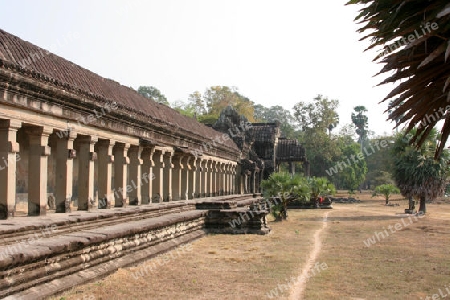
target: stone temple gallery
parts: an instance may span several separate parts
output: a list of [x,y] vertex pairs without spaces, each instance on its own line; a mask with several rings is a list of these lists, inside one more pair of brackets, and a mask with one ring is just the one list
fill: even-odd
[[[0,298],[12,295],[30,299],[40,299],[89,280],[94,276],[104,275],[201,236],[210,230],[263,233],[266,229],[264,203],[260,195],[260,181],[265,179],[283,163],[288,163],[292,169],[295,162],[302,162],[306,174],[309,168],[304,149],[297,141],[280,138],[280,123],[250,123],[230,106],[224,109],[215,125],[207,126],[168,107],[141,96],[135,90],[105,78],[0,29],[0,220],[1,243],[0,249]],[[252,212],[239,228],[227,228],[228,221],[245,212]]]

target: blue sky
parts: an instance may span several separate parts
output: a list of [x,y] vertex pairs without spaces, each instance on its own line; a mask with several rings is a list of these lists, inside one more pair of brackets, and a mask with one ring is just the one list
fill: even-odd
[[187,99],[189,94],[197,90],[203,93],[207,87],[215,85],[236,86],[241,93],[256,103],[266,106],[279,105],[291,109],[298,101],[311,101],[318,93],[340,101],[340,125],[351,123],[350,114],[355,105],[365,105],[369,110],[369,129],[379,134],[392,132],[393,124],[386,121],[387,115],[383,113],[388,104],[378,104],[394,86],[375,87],[382,77],[372,78],[382,67],[372,61],[376,52],[362,52],[368,44],[358,41],[362,36],[355,32],[358,27],[353,21],[357,11],[357,6],[344,6],[346,1],[334,0],[318,0],[306,2],[295,0],[268,1],[264,0],[212,0],[166,0],[154,1],[90,0],[65,1],[45,0],[0,0],[0,28],[63,57],[102,76],[135,88],[141,85],[152,85],[160,89],[171,102]]

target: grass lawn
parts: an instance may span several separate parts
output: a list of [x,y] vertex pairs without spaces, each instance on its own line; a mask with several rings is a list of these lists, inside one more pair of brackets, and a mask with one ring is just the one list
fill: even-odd
[[[394,199],[400,206],[384,206],[383,198],[371,198],[368,193],[354,195],[363,201],[356,204],[334,204],[333,210],[290,210],[288,222],[269,222],[273,232],[266,236],[250,235],[209,235],[190,244],[182,250],[178,249],[130,268],[122,269],[111,275],[98,281],[74,288],[66,293],[51,299],[81,299],[85,300],[136,299],[267,299],[272,291],[279,293],[277,299],[288,299],[290,291],[286,289],[292,278],[297,279],[306,264],[312,250],[314,233],[322,227],[324,213],[328,212],[327,226],[321,233],[322,248],[315,261],[327,266],[308,280],[302,299],[418,299],[445,291],[450,284],[450,202],[427,205],[428,213],[424,218],[410,219],[401,214],[407,206],[407,200]],[[364,243],[370,237],[376,242],[368,246]]]

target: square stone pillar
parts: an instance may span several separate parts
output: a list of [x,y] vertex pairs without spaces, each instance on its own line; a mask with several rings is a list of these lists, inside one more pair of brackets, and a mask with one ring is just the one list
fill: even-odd
[[174,166],[173,166],[172,162],[173,152],[167,150],[163,157],[164,161],[163,192],[163,200],[166,201],[171,201],[172,199],[172,194],[171,196],[172,188],[172,171]]
[[115,207],[125,207],[127,203],[127,171],[129,162],[129,158],[127,157],[127,153],[130,146],[129,144],[116,142],[113,148],[114,160],[114,189],[115,203]]
[[176,201],[181,200],[181,181],[182,181],[181,177],[182,169],[183,169],[182,162],[183,156],[175,155],[172,159],[173,168],[172,173],[172,200]]
[[196,157],[190,156],[188,157],[187,163],[189,166],[189,175],[190,179],[188,185],[188,199],[192,199],[195,198],[197,182],[197,174]]
[[116,141],[110,140],[106,140],[100,139],[97,144],[98,170],[98,186],[99,208],[104,209],[110,209],[114,202],[114,193],[112,190],[112,164],[114,163],[113,148]]
[[256,191],[256,177],[257,175],[256,170],[252,170],[250,175],[249,178],[250,179],[249,190],[250,193],[255,193]]
[[191,179],[191,168],[190,164],[191,156],[186,155],[182,157],[181,165],[182,163],[181,178],[181,199],[184,200],[188,200],[189,198],[189,186]]
[[214,180],[214,174],[215,162],[211,160],[208,161],[208,166],[207,171],[208,169],[207,178],[207,189],[206,194],[207,192],[207,197],[212,197],[214,192],[214,185],[215,187]]
[[228,166],[228,194],[230,195],[234,194],[233,185],[233,166],[234,165],[230,164]]
[[216,196],[217,188],[217,163],[216,161],[212,161],[211,166],[211,175],[210,173],[211,181],[211,197]]
[[79,166],[78,173],[78,210],[94,210],[98,208],[98,204],[95,200],[94,187],[94,162],[97,158],[97,155],[94,150],[95,144],[98,140],[98,137],[86,136],[77,136],[77,142],[79,146],[79,153],[77,154]]
[[208,160],[202,160],[201,163],[201,197],[207,197],[207,190],[208,182]]
[[222,194],[222,163],[218,162],[216,164],[216,171],[217,169],[216,178],[216,194],[217,196],[221,196]]
[[220,178],[221,182],[220,187],[220,191],[222,195],[226,195],[228,194],[226,188],[226,175],[227,177],[226,170],[226,166],[228,166],[224,163],[221,164]]
[[242,180],[242,169],[241,165],[235,165],[233,168],[232,177],[233,193],[236,194],[242,194],[243,188],[242,190],[243,185]]
[[225,191],[226,195],[232,194],[231,193],[231,184],[230,186],[231,180],[231,164],[226,164],[225,169]]
[[[56,213],[70,213],[70,202],[72,201],[73,181],[73,160],[76,156],[76,152],[74,149],[74,140],[77,136],[74,132],[69,130],[58,136],[56,143],[56,175],[55,182],[56,188],[55,193]],[[65,210],[69,207],[68,211]]]
[[51,153],[51,149],[48,145],[49,136],[53,131],[48,127],[29,127],[25,130],[29,138],[29,150],[28,173],[28,216],[42,216],[46,215],[47,197],[48,162],[48,157]]
[[153,195],[152,202],[155,203],[159,203],[163,202],[163,197],[164,163],[164,151],[160,150],[156,150],[154,153],[153,157],[154,165],[153,171],[155,175],[155,177],[153,181]]
[[203,178],[202,173],[202,159],[198,157],[196,157],[195,162],[195,186],[194,193],[195,191],[194,198],[200,198],[202,194],[202,184]]
[[143,163],[141,156],[143,149],[141,146],[136,146],[132,145],[128,152],[130,160],[129,177],[131,189],[128,190],[129,194],[130,204],[133,205],[140,205],[142,200],[141,195],[142,178],[141,171],[141,166]]
[[1,159],[0,164],[0,219],[6,219],[12,217],[14,217],[15,213],[16,189],[16,171],[17,161],[20,160],[19,145],[16,140],[17,131],[21,126],[21,122],[14,120],[0,120],[0,155]]
[[143,161],[142,170],[142,182],[143,184],[141,189],[142,197],[142,204],[147,204],[152,203],[153,189],[153,180],[154,182],[153,168],[155,165],[153,159],[155,148],[144,148],[141,156]]

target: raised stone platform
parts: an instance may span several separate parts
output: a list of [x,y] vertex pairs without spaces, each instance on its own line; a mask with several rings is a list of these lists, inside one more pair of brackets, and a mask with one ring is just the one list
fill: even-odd
[[[131,266],[151,257],[203,236],[210,230],[204,225],[213,223],[215,213],[219,212],[224,218],[222,224],[228,223],[228,229],[224,225],[220,233],[257,233],[258,229],[268,230],[264,223],[266,211],[252,212],[254,218],[243,223],[239,231],[233,230],[229,221],[246,213],[250,215],[250,205],[261,200],[250,195],[235,195],[184,201],[180,201],[112,209],[93,212],[79,211],[68,214],[52,214],[42,217],[18,217],[0,222],[0,233],[2,237],[0,244],[0,298],[13,299],[43,299],[53,294],[69,289],[74,286],[106,276],[121,267]],[[221,207],[226,209],[215,209]]]

